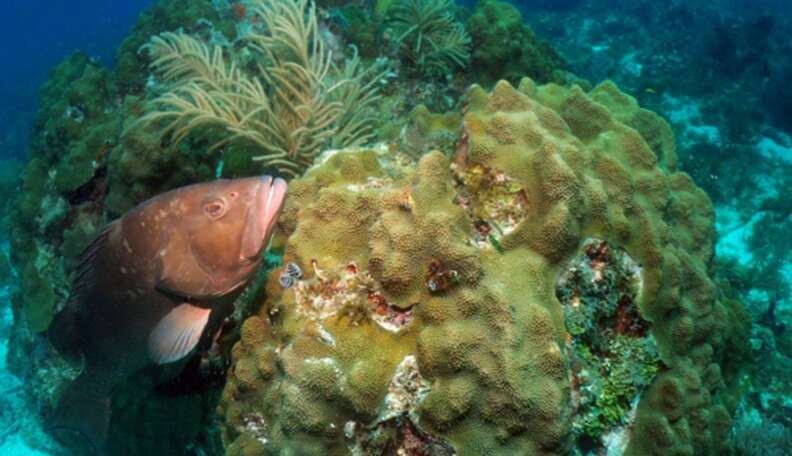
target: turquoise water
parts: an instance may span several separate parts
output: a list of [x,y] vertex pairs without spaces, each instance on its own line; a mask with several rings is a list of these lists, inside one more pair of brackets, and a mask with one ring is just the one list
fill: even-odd
[[[512,1],[487,8],[477,1],[439,2],[443,32],[416,41],[408,1],[318,1],[318,35],[334,66],[350,69],[354,55],[367,68],[358,81],[372,81],[350,105],[360,107],[362,129],[353,141],[343,142],[343,129],[306,128],[319,146],[286,166],[267,158],[274,135],[244,143],[254,135],[210,122],[185,129],[184,139],[154,122],[141,127],[145,113],[169,107],[157,97],[176,87],[185,96],[189,81],[151,64],[155,34],[180,31],[219,50],[245,74],[254,74],[273,100],[281,80],[261,75],[285,54],[261,54],[244,39],[251,32],[267,33],[267,22],[248,1],[138,1],[117,2],[10,2],[0,32],[0,56],[9,63],[0,78],[0,187],[8,196],[2,203],[0,291],[0,455],[80,454],[93,448],[108,454],[238,454],[249,442],[252,454],[285,454],[288,439],[313,441],[315,431],[283,431],[274,405],[262,392],[252,412],[246,399],[229,400],[223,389],[238,388],[240,355],[232,349],[247,318],[278,300],[282,290],[323,277],[320,265],[341,253],[305,252],[293,243],[311,239],[310,231],[288,241],[276,235],[261,272],[249,280],[231,315],[175,368],[154,374],[145,369],[125,373],[125,382],[114,385],[109,432],[100,442],[79,445],[51,430],[59,396],[80,369],[63,361],[46,332],[70,294],[80,252],[103,224],[122,217],[138,204],[174,188],[215,179],[271,174],[298,180],[308,166],[334,162],[314,157],[329,149],[379,144],[379,151],[391,151],[403,164],[334,192],[386,189],[423,156],[438,150],[455,162],[471,136],[478,142],[475,121],[458,116],[478,108],[464,94],[476,82],[489,91],[500,78],[516,86],[522,78],[590,91],[606,79],[665,120],[674,134],[678,170],[689,175],[712,203],[697,202],[687,217],[670,222],[681,196],[671,196],[661,212],[666,237],[664,248],[685,250],[689,239],[713,247],[697,272],[706,285],[684,285],[657,295],[700,292],[728,307],[712,333],[731,327],[729,336],[706,336],[680,360],[707,360],[692,383],[705,383],[706,393],[680,393],[683,412],[662,412],[673,446],[629,446],[632,428],[641,428],[660,375],[681,367],[668,360],[663,340],[682,316],[679,309],[641,315],[640,336],[652,338],[631,361],[646,368],[616,395],[626,406],[579,406],[587,394],[606,396],[611,386],[580,387],[578,340],[562,345],[565,437],[544,449],[554,454],[658,454],[690,454],[779,455],[792,453],[792,239],[792,203],[792,88],[792,16],[786,1]],[[470,450],[477,405],[442,426],[419,416],[423,397],[399,420],[370,421],[388,407],[334,402],[322,446],[341,440],[351,454],[393,454],[413,441],[415,454],[533,454],[535,440],[514,440],[519,433],[538,434],[530,417],[514,428],[485,421],[509,446]],[[486,269],[492,251],[505,256],[518,241],[508,237],[531,203],[519,198],[486,209],[487,216],[500,213],[509,223],[496,224],[477,211],[469,174],[454,174],[454,202],[476,221],[472,243],[482,264],[481,277],[497,276],[496,268]],[[372,261],[354,267],[370,268],[375,279],[362,327],[412,327],[437,321],[420,310],[410,293],[387,288],[403,279],[381,272],[388,267]],[[412,266],[445,299],[470,280],[460,266],[437,262]],[[595,298],[562,290],[562,266],[556,267],[557,290],[544,302],[569,340],[580,335],[560,306]],[[620,122],[639,132],[654,151],[657,168],[670,175],[670,166],[646,129],[648,114],[631,118],[613,98],[598,98]],[[613,238],[608,249],[627,252],[612,266],[632,277],[649,262],[632,267],[635,245],[621,245]],[[589,143],[563,107],[535,92],[531,95],[565,119],[574,144]],[[418,366],[427,377],[415,396],[446,384],[417,350]],[[282,337],[316,316],[302,315],[290,323],[287,316],[270,315],[275,334]],[[281,237],[309,216],[290,205],[288,195]],[[298,384],[299,372],[278,357],[282,392]],[[335,230],[336,220],[328,215],[327,232],[338,245],[357,245],[349,232]],[[397,442],[382,443],[359,429],[375,429],[373,422],[393,433]],[[301,330],[336,346],[332,333],[320,324]],[[504,185],[508,194],[521,184],[506,171],[488,185]],[[613,314],[589,313],[602,321],[583,327],[607,333]],[[443,121],[414,114],[419,103],[433,113],[450,113]],[[166,409],[180,417],[167,434],[152,429],[168,422]],[[427,254],[420,249],[393,253],[392,261]],[[408,192],[398,207],[429,204]],[[330,111],[354,112],[332,93]],[[279,110],[271,108],[292,133],[290,109]],[[330,82],[317,85],[313,98],[338,89]],[[374,397],[398,394],[384,379]],[[700,309],[693,322],[701,326],[714,315]],[[358,349],[362,367],[376,344]],[[693,414],[696,400],[719,405]],[[696,428],[700,414],[707,414],[712,429]],[[455,32],[462,43],[439,52]],[[301,183],[294,204],[309,204]],[[373,222],[372,234],[398,219]],[[618,363],[607,358],[586,358],[585,363]],[[246,409],[244,419],[235,417],[228,407]],[[708,219],[704,228],[691,228],[700,216]],[[607,302],[613,294],[587,290]],[[281,279],[264,283],[270,269]],[[567,265],[586,261],[566,254]],[[622,147],[615,139],[601,153]],[[413,5],[432,5],[432,0],[414,0]],[[638,303],[640,292],[623,293]],[[594,244],[581,238],[578,250]],[[716,368],[718,381],[706,384]],[[281,272],[291,264],[300,272]],[[587,111],[583,124],[598,113]]]

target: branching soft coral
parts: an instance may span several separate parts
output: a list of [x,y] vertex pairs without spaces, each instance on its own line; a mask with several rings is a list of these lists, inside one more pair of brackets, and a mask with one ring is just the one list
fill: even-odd
[[305,0],[256,0],[250,11],[262,22],[263,29],[245,37],[253,52],[258,54],[257,74],[253,75],[241,70],[233,60],[227,62],[222,46],[211,47],[183,33],[166,33],[153,38],[145,47],[152,57],[151,68],[171,85],[168,92],[153,100],[153,109],[134,125],[166,121],[163,132],[172,132],[175,143],[182,141],[198,127],[211,126],[223,128],[229,135],[213,144],[212,151],[231,142],[244,140],[252,142],[265,153],[253,158],[286,174],[296,175],[310,165],[323,148],[331,145],[337,147],[360,145],[373,137],[371,107],[378,98],[377,83],[380,78],[375,67],[363,67],[356,52],[343,68],[336,67],[318,36],[316,8]]
[[469,61],[471,40],[463,25],[456,20],[451,12],[454,6],[450,0],[395,0],[390,9],[390,17],[396,32],[401,51],[405,58],[421,72],[428,74],[445,74],[455,67],[466,67]]

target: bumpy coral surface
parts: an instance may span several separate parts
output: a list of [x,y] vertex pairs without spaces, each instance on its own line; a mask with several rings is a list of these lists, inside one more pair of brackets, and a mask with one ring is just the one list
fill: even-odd
[[290,184],[290,196],[280,224],[287,237],[283,270],[269,276],[266,305],[244,322],[220,408],[228,454],[421,454],[498,455],[566,454],[579,449],[572,433],[572,392],[563,307],[556,296],[558,280],[589,239],[599,239],[627,254],[640,270],[640,291],[631,298],[657,344],[658,373],[640,397],[632,424],[619,445],[634,455],[699,454],[717,451],[726,439],[734,406],[735,366],[725,360],[740,358],[745,328],[737,303],[721,299],[707,272],[712,254],[712,207],[706,195],[683,173],[676,172],[673,136],[668,125],[607,82],[587,93],[578,87],[540,86],[525,78],[517,89],[502,81],[489,93],[473,87],[454,161],[435,151],[413,163],[387,148],[333,153]]

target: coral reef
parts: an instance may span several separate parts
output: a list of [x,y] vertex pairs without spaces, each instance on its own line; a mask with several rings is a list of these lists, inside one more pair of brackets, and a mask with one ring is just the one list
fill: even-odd
[[735,455],[744,456],[782,456],[787,454],[792,446],[792,428],[779,423],[764,421],[756,409],[747,410],[741,407],[738,411],[733,428],[729,437]]
[[67,282],[64,264],[74,260],[76,252],[61,252],[48,242],[46,238],[56,238],[66,248],[69,243],[78,243],[87,239],[95,225],[101,223],[101,208],[86,196],[96,191],[101,192],[105,176],[102,165],[110,148],[117,142],[119,131],[114,112],[117,108],[110,96],[114,91],[111,76],[82,54],[74,54],[54,71],[50,80],[41,90],[42,107],[39,112],[37,127],[41,133],[34,137],[31,147],[33,158],[28,165],[22,183],[22,190],[12,212],[12,247],[22,278],[22,291],[30,296],[22,310],[21,319],[27,321],[33,331],[42,331],[49,325],[56,299],[55,291]]
[[[295,177],[269,262],[275,273],[262,272],[209,355],[192,359],[174,381],[170,372],[141,372],[115,391],[109,448],[115,454],[529,454],[693,455],[784,445],[788,436],[790,328],[788,163],[791,138],[753,126],[766,117],[782,128],[788,90],[777,79],[790,71],[782,56],[785,48],[775,21],[728,21],[709,24],[709,39],[691,47],[679,24],[693,31],[709,9],[635,2],[629,21],[592,1],[532,2],[531,24],[544,35],[559,38],[573,67],[595,80],[610,72],[640,97],[642,105],[607,81],[594,88],[567,72],[568,62],[529,28],[515,7],[493,0],[480,1],[471,12],[444,0],[321,1],[316,9],[308,0],[163,0],[146,12],[119,50],[116,69],[105,69],[78,53],[56,68],[44,89],[29,163],[10,210],[12,256],[22,287],[11,296],[15,325],[9,336],[9,365],[22,378],[29,408],[46,418],[64,380],[77,372],[53,353],[44,335],[53,312],[68,294],[69,274],[79,251],[99,226],[164,190],[193,182],[260,173],[263,164]],[[685,67],[692,57],[725,62],[723,75],[707,87],[708,75]],[[730,83],[764,79],[737,105]],[[681,132],[679,158],[672,128],[644,105],[662,109]],[[748,355],[754,359],[752,382],[740,377]],[[690,97],[711,90],[722,97],[697,104]],[[631,48],[649,35],[657,44],[634,54]],[[752,106],[760,99],[778,104],[759,113]],[[572,39],[586,44],[585,56],[568,45]],[[713,218],[724,238],[714,247]],[[717,209],[693,182],[712,192]],[[753,327],[738,301],[747,301]],[[390,143],[363,148],[375,138]],[[760,425],[772,430],[763,441]]]
[[372,59],[380,57],[385,43],[383,33],[387,26],[387,11],[391,4],[390,0],[381,0],[377,2],[350,2],[342,7],[328,9],[327,13],[328,21],[324,24],[327,29],[337,33],[346,44],[356,46],[363,58]]
[[220,9],[214,5],[226,3],[211,0],[167,0],[154,3],[149,9],[145,10],[120,47],[118,53],[116,66],[117,84],[124,93],[138,94],[146,89],[148,74],[147,69],[150,63],[149,55],[138,51],[153,37],[161,33],[179,29],[191,34],[199,34],[211,40],[224,42],[235,39],[237,34],[236,19],[231,8],[226,4],[226,8]]
[[[340,7],[331,7],[324,14],[324,35],[357,47],[365,58],[387,58],[392,81],[383,91],[386,98],[380,109],[396,117],[385,124],[402,123],[417,106],[423,104],[432,112],[459,111],[459,102],[467,86],[472,83],[492,84],[501,78],[516,82],[525,74],[541,82],[588,84],[565,71],[567,66],[563,58],[546,42],[536,37],[529,26],[523,23],[519,11],[507,3],[488,1],[479,3],[473,12],[447,0],[383,0],[376,2],[352,2]],[[379,138],[386,141],[395,137],[380,129]]]
[[792,24],[786,15],[773,12],[771,3],[754,4],[752,8],[739,8],[719,2],[678,2],[672,5],[650,1],[637,1],[616,10],[609,0],[587,0],[574,10],[534,13],[523,10],[534,29],[561,51],[576,74],[592,80],[611,79],[638,98],[642,104],[666,117],[673,125],[681,145],[680,168],[691,175],[713,200],[717,208],[740,212],[741,224],[746,224],[756,211],[761,211],[761,201],[782,187],[784,176],[791,173],[789,126],[790,91],[784,82],[791,73],[789,58]]
[[[0,307],[0,395],[0,454],[23,454],[33,456],[44,456],[48,454],[56,454],[57,448],[44,432],[33,414],[27,412],[28,405],[25,399],[23,381],[9,372],[6,365],[9,338],[14,324],[10,306],[4,305]],[[13,293],[17,291],[12,271],[10,270],[11,278],[4,277],[0,284],[0,297],[5,302],[9,302]],[[8,245],[4,243],[0,247],[0,257],[5,263]]]
[[212,176],[201,155],[184,151],[178,154],[162,154],[162,143],[148,130],[122,136],[124,126],[141,115],[142,103],[135,93],[145,86],[146,57],[138,54],[138,48],[154,33],[175,24],[189,30],[209,27],[208,17],[221,21],[208,0],[193,2],[170,0],[158,4],[145,13],[119,51],[119,63],[116,71],[108,71],[84,55],[74,54],[57,67],[41,90],[40,107],[30,150],[31,161],[27,164],[18,196],[11,214],[12,246],[14,260],[23,279],[19,320],[28,322],[33,332],[46,329],[54,307],[67,293],[67,273],[80,250],[106,219],[117,216],[158,192]]
[[[607,82],[586,93],[580,87],[540,86],[525,78],[517,89],[502,81],[488,94],[480,86],[470,89],[463,130],[455,151],[429,153],[414,164],[393,147],[335,152],[321,158],[304,176],[290,182],[290,196],[280,224],[287,238],[283,262],[296,265],[302,274],[271,275],[267,283],[268,300],[257,314],[244,322],[220,405],[228,454],[345,454],[352,449],[406,448],[425,455],[430,447],[461,454],[565,454],[619,444],[630,454],[698,454],[718,451],[725,444],[738,395],[735,385],[745,349],[747,319],[737,302],[720,297],[708,271],[712,257],[713,213],[710,201],[685,174],[675,171],[673,142],[657,141],[670,135],[668,125]],[[559,278],[590,238],[598,238],[631,258],[614,255],[614,268],[628,272],[626,276],[605,274],[622,287],[622,298],[600,291],[623,306],[590,316],[592,325],[614,328],[614,343],[639,342],[621,355],[645,365],[645,370],[608,425],[630,425],[619,443],[600,435],[588,448],[572,438],[574,374],[566,333],[579,334],[556,297]],[[628,398],[638,401],[632,417],[625,417]],[[601,249],[588,260],[608,264]],[[484,227],[498,237],[488,242],[481,237]],[[640,267],[640,286],[623,277],[635,277]],[[656,352],[644,337],[649,333],[656,344]],[[516,209],[504,210],[516,198]]]
[[462,123],[462,117],[458,112],[433,113],[424,105],[418,105],[413,111],[407,124],[403,129],[400,136],[402,148],[412,156],[418,157],[432,150],[448,151],[453,149],[459,135]]

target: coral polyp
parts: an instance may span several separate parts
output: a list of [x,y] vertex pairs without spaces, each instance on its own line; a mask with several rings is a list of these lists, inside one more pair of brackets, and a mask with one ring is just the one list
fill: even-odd
[[434,258],[429,264],[426,277],[426,284],[427,288],[431,293],[436,294],[442,293],[458,283],[459,279],[459,274],[456,270],[448,269],[442,261]]

